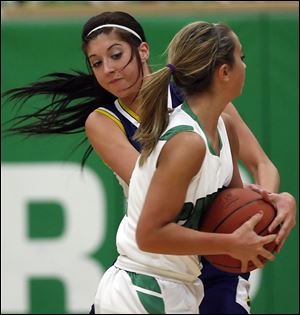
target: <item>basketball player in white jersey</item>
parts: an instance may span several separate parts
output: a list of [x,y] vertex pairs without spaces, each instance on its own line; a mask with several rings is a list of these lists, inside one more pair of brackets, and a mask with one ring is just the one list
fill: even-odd
[[[142,112],[141,123],[136,136],[142,147],[142,151],[134,169],[129,187],[128,209],[119,227],[117,235],[117,246],[119,255],[114,265],[106,271],[100,282],[95,300],[95,313],[143,314],[150,313],[162,314],[166,313],[187,314],[199,313],[198,305],[204,297],[203,283],[198,278],[201,272],[201,260],[198,256],[210,254],[228,254],[240,260],[244,272],[250,260],[258,267],[264,266],[258,257],[260,255],[272,261],[275,257],[262,246],[276,239],[276,235],[259,236],[252,230],[259,221],[262,214],[257,214],[232,234],[206,233],[198,231],[201,216],[219,190],[228,187],[243,187],[237,165],[238,142],[233,125],[229,118],[220,116],[228,102],[240,95],[244,84],[245,68],[241,46],[237,36],[226,25],[197,22],[188,25],[176,34],[168,48],[169,65],[147,78],[142,93]],[[172,75],[175,82],[184,92],[186,101],[169,116],[167,106],[167,88]]]

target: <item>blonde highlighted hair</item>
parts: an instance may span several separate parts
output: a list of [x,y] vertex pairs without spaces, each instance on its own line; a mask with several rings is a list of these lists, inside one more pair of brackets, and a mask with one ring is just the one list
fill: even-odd
[[172,76],[175,83],[183,92],[187,96],[198,94],[208,89],[211,85],[214,73],[217,67],[225,63],[232,67],[234,60],[234,43],[231,34],[232,30],[226,24],[214,24],[206,22],[193,22],[181,29],[174,37],[168,46],[167,50],[168,56],[168,61],[173,67],[165,67],[153,73],[145,78],[140,94],[141,104],[141,123],[134,137],[141,143],[142,147],[140,162],[141,166],[152,151],[158,141],[160,136],[167,126],[169,121],[169,116],[167,102],[168,85]]

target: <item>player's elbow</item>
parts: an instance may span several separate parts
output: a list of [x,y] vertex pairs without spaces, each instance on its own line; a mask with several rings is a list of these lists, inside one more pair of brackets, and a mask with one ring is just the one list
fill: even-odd
[[147,251],[148,246],[147,241],[147,236],[145,232],[138,224],[136,232],[136,242],[137,244],[139,249],[143,251]]
[[149,252],[153,252],[153,241],[151,236],[154,234],[148,229],[144,226],[140,224],[137,225],[136,234],[136,242],[138,246],[138,248],[142,251]]

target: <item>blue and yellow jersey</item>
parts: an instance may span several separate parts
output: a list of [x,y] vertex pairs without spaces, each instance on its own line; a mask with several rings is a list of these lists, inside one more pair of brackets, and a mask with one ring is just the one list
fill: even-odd
[[[123,103],[118,99],[112,104],[104,105],[96,109],[96,111],[105,115],[114,121],[119,127],[127,137],[131,144],[139,151],[141,150],[140,144],[132,138],[140,123],[140,117],[135,113]],[[168,91],[168,108],[175,108],[183,102],[183,98],[182,95],[174,83],[170,83]]]

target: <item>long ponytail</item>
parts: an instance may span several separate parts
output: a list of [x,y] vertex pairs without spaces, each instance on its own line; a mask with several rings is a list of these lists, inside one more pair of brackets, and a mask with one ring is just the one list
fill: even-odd
[[151,75],[145,81],[141,91],[142,106],[141,107],[141,124],[135,135],[136,139],[142,144],[142,150],[140,160],[140,165],[142,165],[153,150],[161,134],[167,126],[169,119],[167,103],[167,96],[168,84],[172,75],[175,83],[183,92],[185,97],[195,95],[199,95],[209,89],[212,84],[214,72],[219,65],[227,63],[231,67],[234,63],[234,43],[231,34],[231,29],[227,26],[223,24],[214,24],[200,21],[191,23],[180,30],[174,37],[169,44],[167,49],[168,57],[168,66],[163,68]]
[[168,125],[169,119],[167,102],[168,96],[168,87],[172,74],[169,68],[165,67],[146,77],[140,92],[141,104],[141,123],[134,136],[137,141],[139,141],[143,148],[141,154],[140,161],[140,165],[142,165],[152,151],[158,141],[161,134]]
[[[23,105],[31,98],[40,95],[47,95],[50,99],[49,104],[45,105],[33,113],[20,115],[11,119],[6,123],[14,123],[7,130],[7,134],[25,134],[29,135],[46,134],[72,134],[84,132],[85,122],[88,116],[91,112],[102,104],[108,103],[110,104],[117,98],[101,87],[97,82],[93,75],[84,73],[76,70],[74,73],[52,73],[43,77],[45,80],[33,83],[24,87],[11,89],[3,93],[3,96],[7,98],[8,103],[14,101]],[[82,167],[92,151],[92,147],[90,145],[85,152],[82,161]],[[88,139],[85,137],[78,146],[84,143]]]

